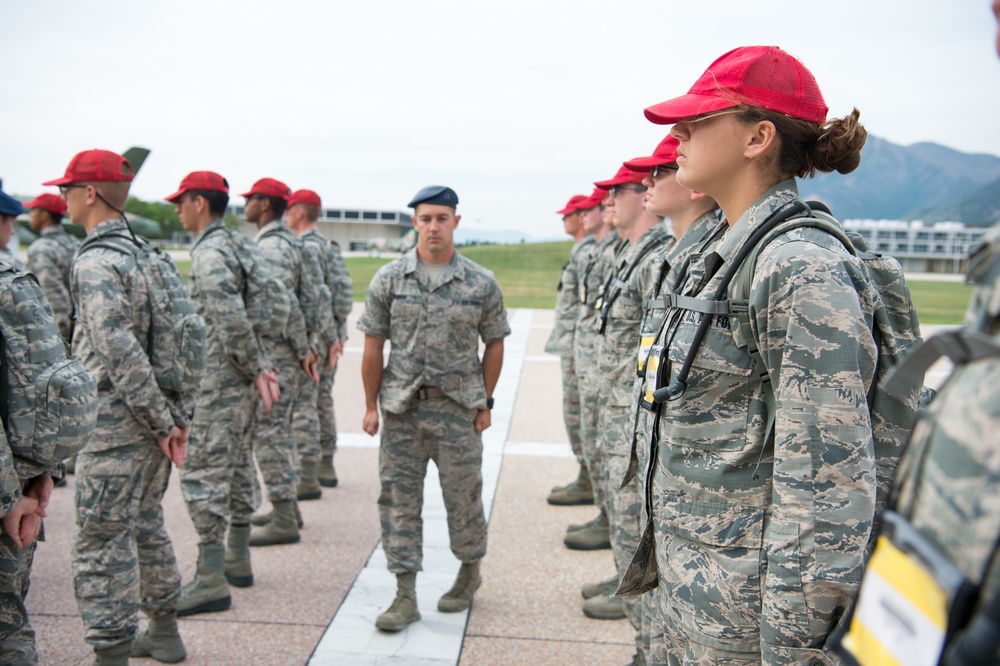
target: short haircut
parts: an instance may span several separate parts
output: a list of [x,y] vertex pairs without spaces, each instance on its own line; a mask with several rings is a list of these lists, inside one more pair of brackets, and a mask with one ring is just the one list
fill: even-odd
[[131,183],[127,181],[95,181],[81,184],[92,186],[103,196],[107,203],[119,212],[123,210],[127,202]]
[[287,206],[287,200],[285,199],[275,197],[260,195],[269,200],[271,209],[277,218],[281,218],[284,213]]
[[184,193],[190,196],[193,200],[199,196],[205,198],[209,206],[209,210],[212,215],[218,217],[224,216],[229,202],[229,194],[216,190],[190,190]]
[[315,223],[319,218],[322,209],[318,206],[307,204],[296,204],[302,206],[308,220]]

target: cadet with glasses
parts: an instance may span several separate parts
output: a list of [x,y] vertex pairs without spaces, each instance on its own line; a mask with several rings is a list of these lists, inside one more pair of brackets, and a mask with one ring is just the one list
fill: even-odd
[[[876,458],[866,397],[874,379],[879,353],[872,331],[876,294],[863,264],[832,234],[810,227],[782,233],[760,250],[750,285],[748,330],[740,330],[737,317],[716,310],[713,297],[753,232],[772,217],[801,209],[795,178],[828,171],[851,172],[858,166],[866,135],[856,112],[842,119],[827,120],[827,107],[812,74],[797,60],[777,47],[740,47],[714,61],[686,95],[646,108],[646,117],[657,124],[675,124],[670,133],[678,139],[676,182],[717,200],[730,227],[718,242],[694,258],[675,304],[649,357],[659,360],[655,386],[675,390],[660,406],[658,460],[652,458],[651,491],[659,581],[665,596],[662,620],[670,663],[712,663],[729,659],[749,664],[835,664],[825,645],[857,585],[876,510]],[[775,407],[769,415],[763,378],[769,379]],[[755,368],[747,343],[759,349],[760,368]]]

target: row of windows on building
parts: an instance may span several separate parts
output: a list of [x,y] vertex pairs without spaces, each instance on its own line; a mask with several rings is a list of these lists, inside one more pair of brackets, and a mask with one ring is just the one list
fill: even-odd
[[[328,208],[321,211],[320,221],[356,221],[378,223],[396,223],[406,227],[411,225],[410,213],[394,211],[378,211]],[[245,214],[245,205],[232,205],[227,208],[228,213],[242,219]]]

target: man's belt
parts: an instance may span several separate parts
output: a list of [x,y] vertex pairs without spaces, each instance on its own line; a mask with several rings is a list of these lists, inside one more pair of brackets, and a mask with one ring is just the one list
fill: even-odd
[[415,396],[418,400],[423,400],[433,398],[443,398],[448,396],[439,388],[430,386],[422,386],[417,389]]

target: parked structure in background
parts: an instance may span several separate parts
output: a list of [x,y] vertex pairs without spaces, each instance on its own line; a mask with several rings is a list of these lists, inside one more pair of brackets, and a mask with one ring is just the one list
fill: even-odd
[[[413,227],[409,212],[397,211],[348,209],[323,207],[315,228],[324,235],[338,242],[345,251],[365,251],[373,248],[381,250],[400,250],[403,238]],[[241,204],[232,204],[227,209],[227,215],[233,215],[241,221],[243,232],[252,235],[256,230],[245,221],[245,206]]]
[[918,221],[879,220],[847,220],[842,223],[846,229],[856,231],[866,239],[870,250],[891,256],[898,260],[907,272],[964,273],[970,248],[982,239],[990,227],[975,227],[956,222],[925,223]]

